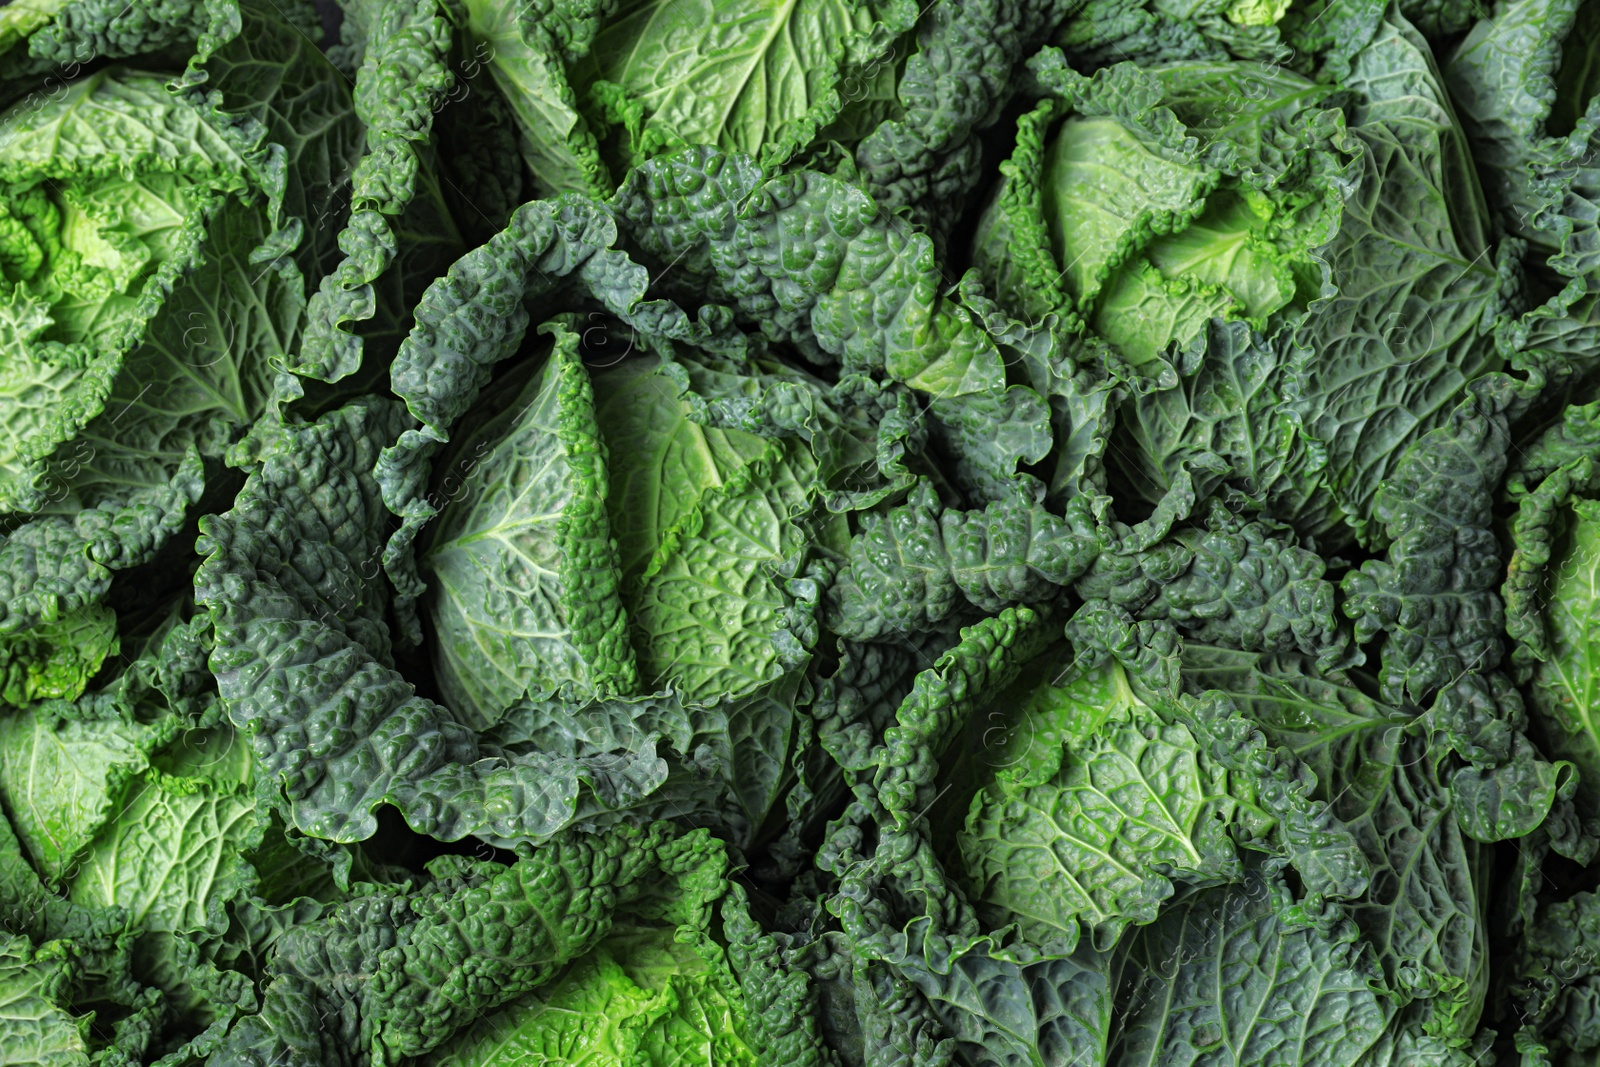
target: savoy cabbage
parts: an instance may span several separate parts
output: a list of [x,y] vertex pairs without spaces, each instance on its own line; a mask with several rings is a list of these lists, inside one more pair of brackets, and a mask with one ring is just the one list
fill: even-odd
[[28,1067],[713,1067],[1579,1067],[1600,1052],[1600,4],[1588,0],[792,0],[343,0],[14,0],[0,8],[0,1064]]

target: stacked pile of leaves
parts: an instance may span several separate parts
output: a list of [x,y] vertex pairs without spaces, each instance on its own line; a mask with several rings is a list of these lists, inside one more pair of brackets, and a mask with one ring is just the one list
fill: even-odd
[[0,29],[0,1064],[178,1067],[711,1067],[1576,1067],[1600,1057],[1600,4],[1596,0],[943,0],[348,0],[335,30],[301,0],[11,0]]

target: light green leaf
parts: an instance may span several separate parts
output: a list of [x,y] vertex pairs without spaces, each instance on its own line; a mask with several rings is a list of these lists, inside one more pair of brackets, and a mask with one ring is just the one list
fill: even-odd
[[1219,286],[1203,284],[1187,278],[1168,279],[1155,267],[1147,264],[1115,274],[1103,291],[1093,321],[1094,328],[1134,364],[1146,363],[1164,354],[1172,341],[1184,345],[1194,339],[1212,318],[1235,318],[1244,310],[1234,296]]
[[1155,233],[1179,228],[1199,213],[1216,175],[1200,165],[1173,160],[1144,142],[1114,116],[1072,117],[1062,124],[1046,152],[1044,167],[1051,180],[1043,189],[1044,217],[1071,295],[1084,307],[1095,301],[1108,274]]
[[[1160,236],[1143,251],[1146,257],[1166,278],[1191,278],[1222,290],[1238,301],[1243,315],[1262,329],[1269,315],[1288,304],[1297,293],[1289,256],[1279,250],[1265,235],[1272,210],[1271,202],[1262,196],[1247,198],[1231,192],[1221,192],[1208,199],[1205,213],[1176,234]],[[1188,337],[1175,334],[1181,341]]]
[[126,785],[145,771],[153,750],[172,735],[172,723],[146,725],[131,721],[56,719],[57,710],[44,705],[0,716],[0,792],[22,842],[40,875],[50,883],[70,877],[80,852],[121,807]]
[[627,1067],[640,1063],[669,1067],[731,1067],[754,1064],[754,1058],[737,1033],[743,1021],[743,1004],[729,975],[698,954],[695,946],[675,941],[675,930],[657,927],[618,926],[608,938],[537,995],[477,1022],[426,1061],[427,1067]]
[[64,5],[65,0],[15,0],[0,9],[0,57],[18,44],[26,40],[36,31],[50,22]]
[[517,396],[498,416],[480,423],[446,458],[441,494],[453,499],[443,508],[422,566],[431,577],[436,669],[447,701],[464,722],[482,729],[515,701],[564,691],[574,698],[632,693],[637,674],[617,590],[619,576],[607,518],[606,450],[598,435],[587,373],[577,354],[578,335],[558,327],[550,354]]
[[771,441],[763,455],[737,470],[725,484],[709,490],[668,532],[626,603],[641,638],[636,642],[646,685],[671,685],[688,702],[737,699],[778,678],[787,668],[784,655],[773,639],[786,627],[792,599],[782,575],[787,563],[807,546],[806,528],[799,523],[815,481],[815,461],[799,441]]
[[1061,771],[1043,783],[1011,788],[1003,777],[974,799],[959,845],[974,897],[991,912],[992,927],[1016,921],[1030,943],[1075,948],[1080,927],[1091,932],[1098,948],[1109,949],[1127,925],[1149,923],[1174,889],[1174,881],[1202,885],[1232,880],[1241,874],[1227,829],[1235,805],[1228,793],[1228,774],[1203,756],[1189,730],[1180,724],[1164,725],[1150,713],[1105,725],[1063,755]]
[[117,906],[126,909],[131,925],[142,930],[185,935],[222,932],[227,921],[220,908],[237,889],[239,852],[259,832],[254,802],[248,791],[204,779],[180,779],[152,771],[131,786],[114,819],[105,826],[85,854],[68,896],[74,902],[93,907]]
[[467,26],[475,42],[475,62],[486,65],[521,127],[521,152],[543,195],[572,191],[603,197],[611,192],[612,178],[599,155],[596,139],[579,109],[579,102],[564,70],[565,48],[581,41],[584,48],[593,38],[601,5],[588,0],[569,2],[545,0],[537,5],[497,3],[492,0],[470,0],[466,4]]
[[[576,86],[580,96],[602,82],[642,110],[642,118],[629,123],[629,142],[622,156],[628,168],[664,148],[703,143],[752,155],[765,165],[779,163],[814,140],[820,128],[840,113],[841,101],[840,74],[849,65],[878,59],[909,22],[909,6],[889,3],[874,5],[857,0],[798,0],[753,4],[731,0],[692,0],[664,5],[655,0],[623,0],[594,40],[588,61],[580,65]],[[886,7],[896,16],[890,29],[876,24]]]
[[[165,307],[178,279],[201,262],[200,242],[225,192],[243,189],[246,164],[229,138],[198,108],[169,92],[158,77],[103,71],[73,83],[40,106],[21,109],[0,120],[0,181],[8,186],[0,208],[0,244],[8,266],[0,280],[0,296],[14,347],[0,384],[4,431],[0,438],[0,507],[34,511],[70,492],[76,481],[67,477],[61,491],[49,492],[38,484],[47,457],[113,403],[118,370],[160,316],[170,328],[177,310]],[[70,463],[73,475],[121,437],[85,442],[55,465]],[[181,356],[195,362],[193,322],[183,321],[170,340],[187,342]],[[124,170],[134,158],[143,162],[137,177]],[[263,229],[239,254],[247,254],[266,235]]]
[[[1004,791],[1043,785],[1056,776],[1071,753],[1081,751],[1099,735],[1116,731],[1118,723],[1147,720],[1152,712],[1133,692],[1125,668],[1111,656],[1094,665],[1072,661],[1062,664],[1043,656],[1023,676],[1029,685],[1020,708],[1001,707],[976,723],[990,722],[982,738],[984,763],[994,768],[998,788]],[[1041,668],[1046,672],[1043,680],[1035,677]]]
[[1548,657],[1535,670],[1531,693],[1531,706],[1545,725],[1544,733],[1550,754],[1574,761],[1591,792],[1596,776],[1600,776],[1600,629],[1595,616],[1595,604],[1600,601],[1600,501],[1573,500],[1569,535],[1546,596],[1545,618],[1548,634]]
[[108,656],[116,653],[119,647],[116,615],[97,603],[77,611],[70,611],[22,630],[0,636],[0,701],[19,707],[44,699],[76,700]]
[[61,1006],[67,987],[74,981],[76,968],[70,946],[65,942],[51,942],[36,950],[24,936],[0,933],[0,1062],[12,1067],[86,1067],[89,1063],[89,1042],[91,1017],[73,1017]]
[[596,418],[606,445],[610,490],[606,502],[623,575],[632,579],[643,571],[664,537],[700,499],[705,491],[724,485],[737,470],[760,456],[768,444],[765,439],[740,430],[711,428],[690,420],[688,404],[681,399],[675,382],[656,371],[660,364],[655,358],[639,357],[593,373]]

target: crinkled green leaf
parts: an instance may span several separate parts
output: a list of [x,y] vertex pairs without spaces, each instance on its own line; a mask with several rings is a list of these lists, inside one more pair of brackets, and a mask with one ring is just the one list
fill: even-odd
[[1001,688],[1014,679],[1021,666],[1048,643],[1049,611],[1023,607],[1011,607],[962,631],[961,642],[940,656],[936,663],[918,674],[911,690],[897,710],[894,724],[885,730],[873,784],[886,811],[900,824],[909,823],[918,807],[926,808],[934,795],[933,785],[946,750],[965,732],[966,724],[989,690]]
[[1466,141],[1439,83],[1428,47],[1407,24],[1390,20],[1357,56],[1349,84],[1360,102],[1352,108],[1350,129],[1362,150],[1350,173],[1356,189],[1345,204],[1336,237],[1320,252],[1329,264],[1334,291],[1315,303],[1295,334],[1300,398],[1292,406],[1307,434],[1320,445],[1318,483],[1294,487],[1276,511],[1303,533],[1336,543],[1344,525],[1368,545],[1382,542],[1371,521],[1378,492],[1410,445],[1432,429],[1448,424],[1465,383],[1499,366],[1499,356],[1487,332],[1500,305],[1497,265],[1487,238],[1488,221]]
[[[1,286],[11,358],[6,376],[12,405],[0,467],[5,477],[0,502],[10,510],[35,510],[74,489],[71,477],[55,495],[40,483],[45,460],[113,402],[120,366],[143,342],[148,329],[173,324],[176,310],[165,306],[183,274],[201,263],[203,236],[227,192],[243,191],[247,166],[233,142],[201,109],[168,93],[158,77],[100,73],[77,81],[44,106],[12,112],[0,128],[6,154],[3,176],[11,189],[2,240],[11,268]],[[180,371],[220,360],[199,355],[193,332],[173,355]],[[95,461],[104,447],[88,442],[68,457],[74,471]],[[134,158],[144,161],[148,172],[141,182],[122,171]],[[246,256],[267,234],[260,224],[238,253]],[[217,242],[227,252],[229,233]],[[128,439],[109,435],[108,445]],[[209,322],[204,316],[183,325]]]
[[238,783],[204,778],[175,778],[156,772],[132,782],[113,819],[108,821],[84,854],[69,891],[69,899],[92,908],[116,906],[125,910],[131,923],[142,931],[168,933],[180,937],[222,933],[221,905],[238,889],[240,850],[260,834],[251,794]]
[[1538,156],[1548,117],[1558,97],[1553,76],[1562,58],[1562,39],[1571,27],[1579,4],[1573,0],[1525,0],[1497,5],[1494,13],[1480,18],[1450,56],[1442,71],[1454,105],[1465,123],[1487,191],[1510,231],[1545,244],[1551,236],[1540,229],[1535,215],[1538,205],[1531,166]]
[[1074,948],[1081,928],[1089,932],[1097,949],[1108,949],[1127,926],[1152,922],[1178,882],[1201,885],[1235,880],[1241,873],[1227,829],[1235,802],[1228,794],[1228,774],[1205,758],[1187,727],[1147,714],[1107,725],[1063,753],[1061,770],[1049,780],[1021,788],[1007,788],[1002,780],[975,798],[959,843],[972,894],[996,927],[1015,921],[1030,944]]
[[959,1062],[990,1067],[1020,1063],[1046,1063],[1080,1067],[1103,1063],[1112,1021],[1113,992],[1105,958],[1085,951],[1073,956],[1016,961],[987,941],[958,954],[922,967],[907,961],[900,968],[928,1004],[931,1014],[940,1022]]
[[1409,446],[1376,496],[1374,516],[1391,542],[1387,560],[1371,560],[1344,578],[1345,613],[1355,620],[1358,643],[1385,634],[1381,679],[1383,698],[1392,703],[1407,697],[1418,702],[1464,673],[1490,670],[1500,663],[1503,608],[1495,590],[1503,568],[1491,523],[1492,492],[1504,472],[1509,439],[1505,410],[1512,403],[1514,384],[1501,375],[1481,381],[1452,412],[1449,421]]
[[1157,923],[1141,929],[1120,947],[1112,971],[1120,989],[1119,1006],[1123,1011],[1111,1043],[1111,1061],[1131,1067],[1216,1061],[1242,1065],[1266,1065],[1287,1058],[1299,1064],[1355,1067],[1378,1041],[1391,1014],[1352,944],[1329,941],[1314,928],[1288,926],[1278,912],[1287,891],[1279,877],[1259,870],[1242,886],[1216,888],[1197,893],[1168,910]]
[[499,752],[414,689],[391,665],[382,594],[372,583],[383,549],[383,505],[372,469],[381,449],[398,435],[400,411],[374,399],[330,413],[314,424],[280,428],[262,441],[261,461],[228,514],[207,519],[200,548],[207,556],[196,580],[196,601],[212,610],[217,642],[210,662],[230,718],[247,736],[265,774],[284,787],[289,820],[299,832],[339,842],[364,840],[376,831],[375,809],[391,803],[415,830],[449,841],[473,834],[495,841],[541,840],[575,821],[603,822],[623,816],[649,799],[670,771],[665,758],[649,743],[623,752]]
[[[350,212],[342,220],[333,204],[314,222],[319,231],[343,225],[338,237],[342,261],[322,279],[307,303],[305,333],[292,364],[296,373],[328,382],[345,377],[359,369],[363,344],[357,333],[408,323],[411,308],[425,285],[465,248],[443,207],[431,137],[435,119],[455,92],[455,78],[449,65],[455,13],[444,5],[421,0],[416,3],[386,3],[378,6],[378,22],[367,28],[370,43],[354,80],[353,107],[365,128],[365,152],[347,176],[349,187],[341,191]],[[407,274],[402,284],[384,284],[383,275],[398,265]],[[396,288],[401,306],[389,306],[387,299]]]
[[1594,787],[1587,779],[1600,771],[1600,724],[1592,718],[1597,698],[1596,648],[1592,606],[1597,592],[1597,569],[1600,565],[1600,506],[1589,500],[1575,500],[1560,560],[1546,593],[1543,616],[1548,642],[1546,658],[1534,668],[1530,703],[1543,726],[1543,734],[1549,753],[1574,761],[1591,792]]
[[1066,520],[1016,494],[976,511],[941,508],[933,488],[924,482],[906,503],[883,514],[865,515],[849,550],[849,561],[830,590],[829,624],[840,634],[861,641],[928,630],[969,615],[972,609],[997,611],[1011,604],[1044,601],[1082,574],[1101,547],[1093,531],[1077,508]]
[[[612,202],[628,235],[661,264],[675,263],[674,274],[701,281],[714,299],[725,299],[773,340],[791,343],[816,360],[841,362],[847,370],[878,372],[934,396],[957,396],[1000,389],[1005,376],[994,342],[966,306],[944,294],[930,239],[895,222],[856,185],[812,171],[800,171],[767,180],[749,158],[701,147],[648,163],[630,173]],[[804,232],[799,245],[781,235]]]
[[799,729],[797,704],[803,699],[802,674],[792,672],[744,697],[703,704],[689,703],[669,692],[635,698],[598,700],[579,705],[561,697],[515,704],[495,727],[483,734],[483,740],[511,758],[526,754],[552,762],[552,770],[565,760],[576,766],[591,764],[596,787],[607,778],[632,785],[639,793],[635,807],[693,820],[715,815],[726,834],[737,843],[750,844],[790,782],[789,754]]
[[1293,395],[1292,368],[1281,343],[1270,343],[1243,322],[1212,322],[1200,331],[1193,345],[1193,358],[1182,361],[1183,377],[1137,394],[1120,406],[1118,425],[1108,456],[1141,496],[1154,503],[1163,500],[1186,472],[1208,485],[1223,482],[1251,499],[1306,478],[1304,459],[1299,455],[1294,415],[1286,405]]
[[0,638],[0,700],[19,708],[39,699],[77,699],[108,656],[118,651],[116,614],[100,605],[94,605]]
[[1357,842],[1372,871],[1366,892],[1345,904],[1385,976],[1389,988],[1410,1003],[1407,1016],[1436,1038],[1457,1046],[1475,1032],[1488,979],[1483,902],[1489,890],[1487,852],[1461,828],[1483,822],[1470,811],[1459,816],[1449,770],[1418,721],[1369,697],[1352,679],[1339,673],[1318,675],[1308,662],[1292,657],[1263,657],[1198,648],[1185,651],[1195,685],[1213,686],[1230,695],[1272,739],[1289,746],[1315,775],[1314,797],[1327,805]]
[[868,194],[891,214],[909,208],[912,218],[938,235],[946,233],[955,220],[950,207],[969,194],[981,176],[977,133],[995,121],[1021,64],[1070,9],[1055,3],[1021,3],[1009,0],[937,0],[917,22],[917,52],[907,58],[897,92],[906,113],[884,122],[854,149],[855,161]]
[[[974,260],[1013,308],[1036,319],[1054,313],[1067,330],[1088,325],[1136,367],[1155,363],[1174,342],[1187,347],[1214,318],[1242,318],[1264,331],[1301,312],[1316,295],[1326,269],[1314,250],[1332,237],[1346,189],[1340,177],[1348,147],[1340,113],[1320,106],[1326,90],[1268,63],[1177,62],[1144,69],[1123,61],[1085,77],[1067,65],[1061,53],[1047,48],[1029,63],[1036,78],[1052,95],[1020,123],[1017,145],[975,239]],[[1158,369],[1152,381],[1169,388]]]
[[821,1011],[819,983],[813,980],[815,970],[832,971],[833,982],[842,986],[841,964],[848,967],[849,961],[833,955],[827,940],[808,941],[764,929],[751,915],[748,892],[735,880],[719,905],[722,928],[727,941],[727,959],[744,995],[746,1014],[741,1037],[762,1061],[817,1067],[832,1062],[830,1052],[838,1043],[822,1039],[834,1022],[844,1024],[837,1032],[848,1043],[855,1039],[853,1020],[829,1018]]
[[52,942],[35,949],[24,936],[0,933],[0,1059],[17,1067],[76,1067],[90,1063],[89,1018],[72,1016],[64,1007],[66,987],[74,980],[76,968],[71,946],[64,942]]
[[260,1011],[235,1025],[218,1054],[223,1062],[300,1056],[331,1065],[381,1064],[429,1053],[479,1016],[545,985],[569,962],[585,955],[612,929],[618,910],[625,907],[647,919],[703,928],[711,904],[724,893],[723,847],[701,831],[677,837],[661,823],[647,828],[618,828],[601,835],[567,835],[508,866],[489,861],[442,858],[432,864],[434,879],[412,892],[381,886],[281,935],[272,965],[273,980]]
[[1006,499],[1018,490],[1018,466],[1041,463],[1049,454],[1053,443],[1048,405],[1038,393],[1026,387],[1014,386],[1002,390],[933,400],[930,436],[948,457],[952,479],[977,502],[992,503]]
[[1549,266],[1568,277],[1585,279],[1587,291],[1593,292],[1595,272],[1600,266],[1600,94],[1596,94],[1565,139],[1555,142],[1537,172],[1537,190],[1542,200],[1534,224],[1549,233],[1558,250]]
[[[1187,726],[1207,758],[1233,775],[1239,822],[1251,837],[1267,837],[1267,847],[1288,857],[1308,891],[1341,900],[1358,898],[1369,890],[1372,868],[1359,843],[1325,799],[1316,795],[1317,778],[1296,753],[1267,734],[1245,704],[1225,689],[1208,688],[1202,677],[1191,680],[1182,677],[1182,646],[1167,622],[1136,623],[1107,604],[1090,602],[1075,614],[1066,631],[1082,656],[1112,654],[1122,665],[1140,699]],[[1180,688],[1194,689],[1200,695],[1180,692]]]
[[1574,792],[1577,783],[1572,764],[1565,761],[1550,763],[1540,758],[1536,748],[1524,737],[1519,737],[1512,760],[1488,771],[1471,766],[1459,768],[1450,780],[1450,791],[1458,817],[1465,832],[1477,841],[1490,842],[1525,837],[1544,822],[1558,798],[1566,799]]
[[604,6],[589,0],[537,0],[531,4],[511,5],[474,0],[465,5],[467,27],[471,35],[476,73],[486,67],[516,118],[520,131],[520,151],[542,195],[573,191],[602,197],[612,190],[612,177],[600,157],[595,134],[580,110],[579,100],[562,67],[569,59],[587,52],[600,28]]
[[798,0],[790,4],[752,5],[719,0],[661,10],[648,0],[627,0],[612,10],[589,46],[586,60],[577,64],[573,87],[598,125],[620,126],[617,174],[664,149],[704,143],[751,155],[766,168],[774,168],[813,144],[879,69],[892,64],[891,50],[921,12],[909,4],[852,0]]
[[675,942],[673,930],[659,927],[614,927],[610,935],[545,990],[475,1024],[427,1061],[436,1067],[498,1067],[545,1062],[601,1067],[618,1067],[637,1062],[720,1066],[756,1063],[737,1031],[744,1029],[744,1006],[720,953],[705,945],[709,960],[697,954],[698,947]]
[[1141,613],[1148,618],[1168,618],[1196,641],[1255,651],[1300,651],[1330,665],[1345,659],[1350,639],[1334,615],[1336,586],[1324,579],[1324,559],[1275,535],[1259,523],[1243,523],[1219,507],[1214,510],[1209,532],[1185,531],[1177,539],[1192,550],[1194,558],[1185,572],[1161,587],[1155,601]]

